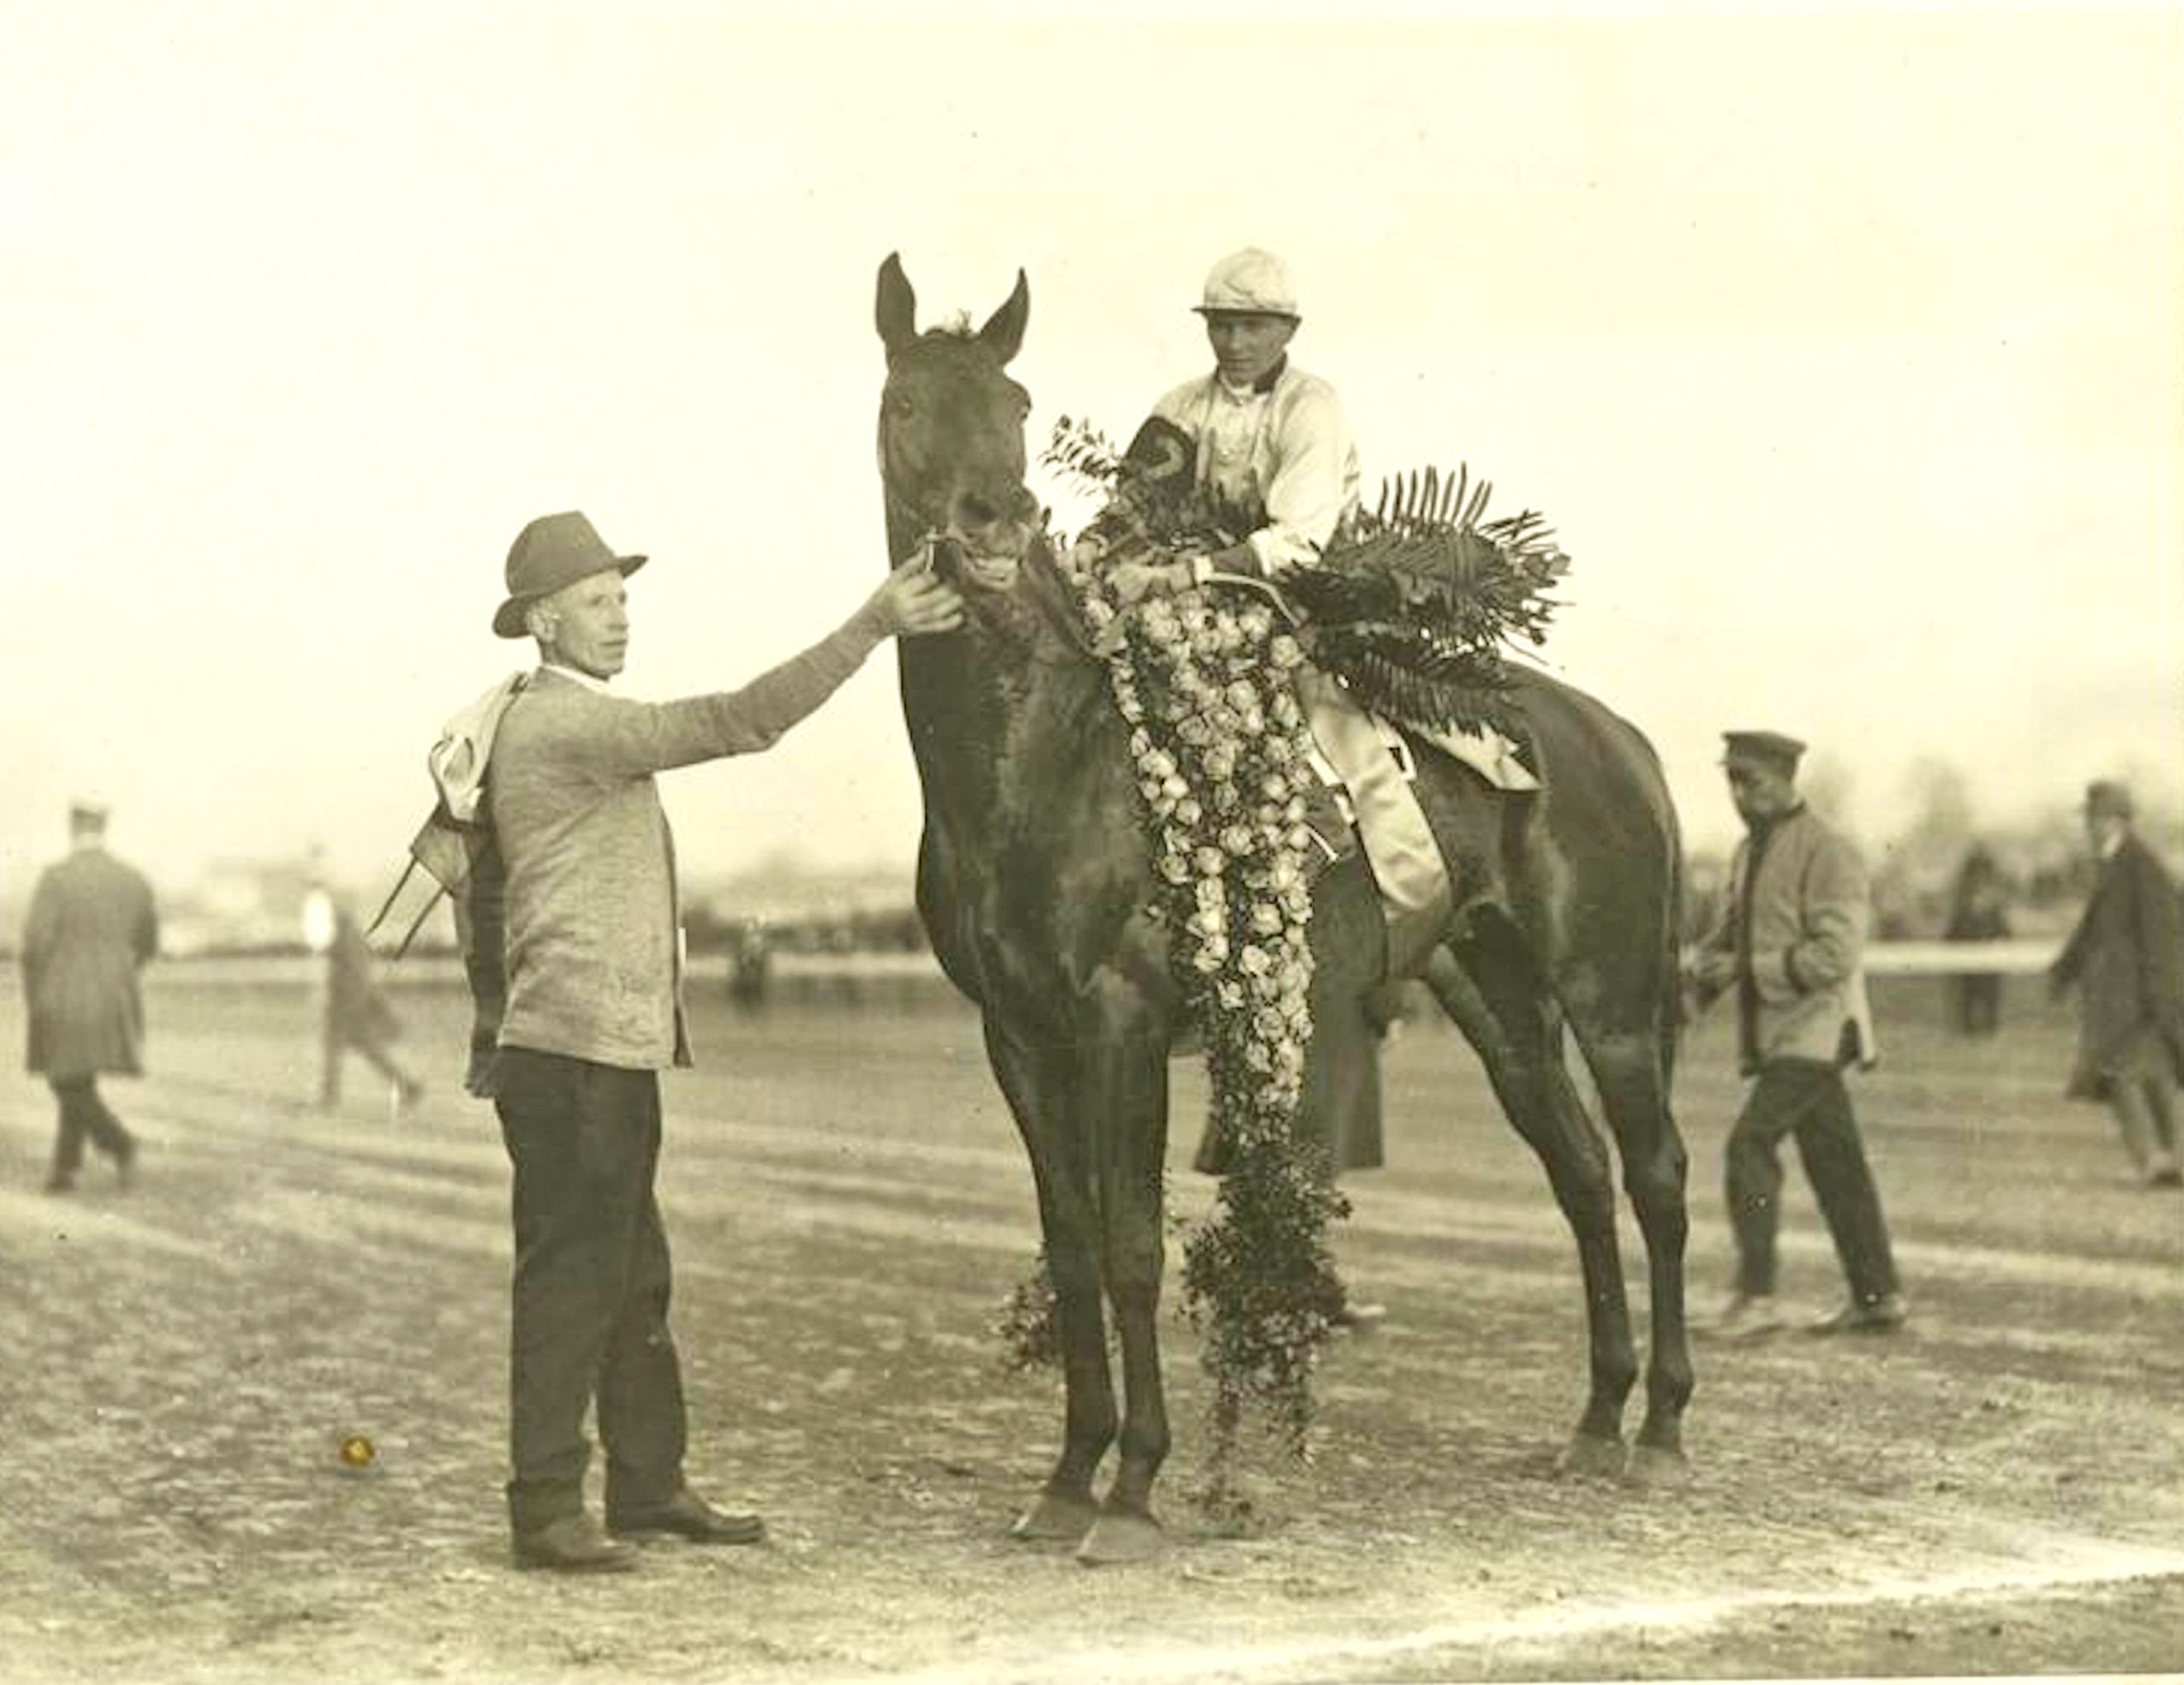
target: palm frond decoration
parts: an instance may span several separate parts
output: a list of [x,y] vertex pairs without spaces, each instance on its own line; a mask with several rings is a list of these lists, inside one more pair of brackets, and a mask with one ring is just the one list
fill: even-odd
[[1282,591],[1310,625],[1313,660],[1344,681],[1363,706],[1427,728],[1513,728],[1506,699],[1510,681],[1501,651],[1519,639],[1538,646],[1559,603],[1550,593],[1569,566],[1544,519],[1534,511],[1485,522],[1491,483],[1428,467],[1384,483],[1376,508],[1339,533],[1318,562],[1288,569],[1279,581]]

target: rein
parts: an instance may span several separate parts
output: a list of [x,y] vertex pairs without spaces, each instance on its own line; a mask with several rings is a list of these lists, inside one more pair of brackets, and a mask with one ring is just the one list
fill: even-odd
[[890,557],[891,568],[910,566],[929,568],[934,564],[937,545],[943,535],[940,528],[928,521],[898,493],[886,472],[884,459],[881,464],[884,508],[892,529],[899,517],[902,529],[919,534],[901,558]]

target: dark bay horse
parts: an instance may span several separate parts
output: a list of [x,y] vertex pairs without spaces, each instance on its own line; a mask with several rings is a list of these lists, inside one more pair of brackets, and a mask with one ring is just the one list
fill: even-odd
[[[1028,395],[1005,371],[1021,346],[1029,306],[1025,278],[983,327],[917,332],[912,288],[893,255],[878,271],[876,321],[888,358],[878,435],[890,556],[899,565],[928,544],[970,605],[965,629],[900,646],[901,691],[924,801],[917,903],[944,973],[980,1009],[990,1063],[1029,1154],[1052,1285],[1067,1399],[1063,1448],[1045,1485],[1016,1526],[1022,1537],[1076,1539],[1089,1562],[1145,1555],[1158,1547],[1150,1493],[1170,1442],[1158,1343],[1169,1051],[1188,1014],[1153,908],[1161,896],[1124,725],[1044,535],[1044,515],[1023,482]],[[1418,750],[1418,790],[1453,877],[1455,908],[1428,980],[1479,1055],[1508,1119],[1538,1154],[1578,1244],[1590,1330],[1590,1392],[1563,1464],[1582,1472],[1657,1476],[1680,1466],[1680,1418],[1691,1386],[1684,1302],[1685,1155],[1669,1106],[1676,997],[1677,823],[1655,755],[1640,733],[1585,695],[1528,670],[1516,695],[1534,739],[1542,792],[1505,794],[1430,748]],[[1369,871],[1354,856],[1316,885],[1311,928],[1316,1020],[1377,980],[1385,946]],[[1639,1370],[1617,1236],[1613,1163],[1562,1062],[1566,1024],[1591,1070],[1649,1254],[1652,1322],[1645,1416],[1626,1459],[1620,1422]],[[1316,1051],[1306,1061],[1303,1105],[1328,1104],[1327,1063]],[[1110,1308],[1119,1338],[1123,1404],[1118,1419],[1105,1326]],[[1119,1438],[1119,1465],[1103,1499],[1094,1501],[1095,1471]]]

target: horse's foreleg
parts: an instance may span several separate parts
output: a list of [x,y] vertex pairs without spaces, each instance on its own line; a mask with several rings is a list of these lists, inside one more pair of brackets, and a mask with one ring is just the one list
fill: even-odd
[[1637,1364],[1616,1230],[1615,1189],[1607,1147],[1586,1115],[1562,1063],[1560,1018],[1546,991],[1535,986],[1528,957],[1502,943],[1487,953],[1472,943],[1460,955],[1462,977],[1433,972],[1429,982],[1482,1058],[1491,1085],[1512,1124],[1539,1156],[1577,1244],[1588,1314],[1590,1387],[1587,1403],[1565,1455],[1564,1467],[1580,1473],[1619,1473],[1624,1462],[1620,1429],[1624,1407],[1636,1378]]
[[1086,1163],[1070,1135],[1066,1073],[1057,1080],[1056,1063],[988,1018],[986,1031],[990,1062],[1028,1148],[1039,1202],[1066,1396],[1064,1439],[1056,1464],[1038,1497],[1014,1526],[1017,1537],[1078,1541],[1097,1519],[1092,1482],[1117,1429],[1102,1305],[1099,1236]]
[[1164,1044],[1141,1036],[1095,1044],[1081,1057],[1075,1098],[1087,1136],[1096,1143],[1103,1271],[1123,1352],[1124,1404],[1117,1470],[1102,1505],[1100,1520],[1079,1547],[1079,1559],[1095,1564],[1140,1559],[1159,1549],[1159,1537],[1151,1507],[1152,1486],[1171,1446],[1156,1325],[1164,1261],[1163,1184],[1168,1072]]
[[1672,1472],[1681,1461],[1681,1418],[1694,1386],[1685,1303],[1685,1258],[1687,1232],[1685,1151],[1671,1113],[1659,1035],[1607,1035],[1587,1038],[1580,1030],[1608,1121],[1621,1147],[1626,1185],[1649,1254],[1652,1331],[1646,1415],[1636,1437],[1632,1472],[1640,1478]]

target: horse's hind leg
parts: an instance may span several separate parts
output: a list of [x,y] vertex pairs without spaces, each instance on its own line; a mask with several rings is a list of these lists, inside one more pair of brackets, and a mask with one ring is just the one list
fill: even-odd
[[1012,1529],[1019,1539],[1077,1542],[1093,1526],[1098,1514],[1092,1491],[1095,1476],[1116,1434],[1117,1419],[1105,1329],[1098,1236],[1084,1164],[1072,1162],[1067,1148],[1066,1081],[1060,1082],[1038,1051],[1008,1033],[989,1018],[985,1029],[990,1062],[1029,1153],[1040,1216],[1066,1392],[1064,1445],[1041,1492]]
[[1646,1412],[1635,1439],[1631,1473],[1641,1478],[1671,1473],[1681,1465],[1681,1419],[1693,1386],[1685,1301],[1687,1156],[1670,1110],[1667,1046],[1662,1031],[1612,1032],[1590,1029],[1581,1019],[1572,1021],[1623,1157],[1624,1180],[1649,1254],[1651,1348],[1646,1375]]
[[1636,1360],[1617,1239],[1615,1190],[1607,1144],[1588,1119],[1562,1062],[1561,1013],[1515,930],[1487,913],[1474,921],[1474,933],[1456,952],[1458,971],[1438,964],[1428,975],[1430,986],[1476,1049],[1509,1120],[1541,1159],[1556,1198],[1575,1237],[1586,1297],[1590,1352],[1590,1396],[1563,1459],[1563,1467],[1581,1473],[1618,1473],[1624,1464],[1620,1428],[1624,1406],[1636,1376]]

